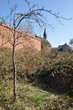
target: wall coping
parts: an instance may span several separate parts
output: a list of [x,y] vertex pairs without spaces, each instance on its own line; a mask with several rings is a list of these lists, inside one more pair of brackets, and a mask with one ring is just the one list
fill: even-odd
[[[34,39],[41,41],[40,38],[34,36],[26,32],[21,31],[23,30],[16,29],[17,32],[22,32],[22,34],[25,34]],[[0,26],[4,26],[4,27],[12,30],[13,28],[9,26],[8,25],[1,22],[0,21]]]

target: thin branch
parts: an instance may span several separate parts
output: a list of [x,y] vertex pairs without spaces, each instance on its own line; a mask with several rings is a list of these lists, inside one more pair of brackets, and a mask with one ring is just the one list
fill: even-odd
[[[62,16],[59,15],[59,13],[54,13],[50,10],[47,10],[43,8],[38,9],[32,10],[31,10],[27,13],[19,13],[15,15],[19,16],[16,18],[19,19],[20,17],[20,19],[16,27],[17,28],[20,24],[22,20],[28,18],[29,19],[33,16],[35,15],[37,18],[37,16],[42,18],[41,12],[47,12],[47,13],[52,15],[56,18],[57,18],[60,23],[62,24],[60,20],[60,19],[67,20],[71,20],[73,18],[66,18]],[[35,20],[36,21],[37,21],[36,17]],[[38,17],[38,19],[39,19],[39,18]],[[41,22],[41,19],[40,20]]]
[[0,26],[2,26],[9,29],[12,33],[13,35],[13,31],[11,30],[14,30],[10,27],[5,23],[5,24],[2,22],[0,22]]

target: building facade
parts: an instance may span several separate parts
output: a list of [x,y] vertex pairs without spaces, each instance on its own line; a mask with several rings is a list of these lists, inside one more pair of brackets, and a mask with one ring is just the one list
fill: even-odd
[[[37,51],[41,51],[41,40],[39,38],[35,37],[30,34],[24,32],[20,30],[16,30],[15,33],[15,45],[16,45],[15,49],[17,50],[27,47],[28,49],[28,47],[32,49]],[[14,33],[12,28],[7,26],[4,24],[0,24],[0,46],[7,47],[8,48],[12,48],[13,46],[13,37]]]

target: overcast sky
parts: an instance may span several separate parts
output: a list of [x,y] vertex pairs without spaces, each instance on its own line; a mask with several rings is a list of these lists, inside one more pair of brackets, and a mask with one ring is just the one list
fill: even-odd
[[[69,21],[67,21],[63,20],[62,22],[64,25],[63,26],[56,22],[58,21],[53,17],[49,15],[50,16],[47,16],[48,23],[52,24],[54,28],[54,30],[51,30],[50,26],[49,28],[48,26],[46,30],[47,32],[47,36],[49,41],[53,47],[57,47],[57,46],[65,43],[69,43],[69,41],[72,37],[73,39],[73,19]],[[44,6],[46,9],[51,10],[55,13],[58,13],[59,11],[60,15],[62,15],[67,18],[73,18],[73,0],[31,0],[29,1],[33,4],[38,4],[40,8],[41,7]],[[4,16],[8,15],[9,11],[9,8],[13,6],[15,4],[17,4],[18,8],[17,10],[18,12],[22,12],[22,11],[26,10],[25,3],[24,5],[24,0],[10,0],[10,5],[8,5],[7,1],[9,0],[0,0],[0,16]],[[41,36],[43,35],[43,31],[42,29],[36,28],[36,24],[34,30],[37,35]]]

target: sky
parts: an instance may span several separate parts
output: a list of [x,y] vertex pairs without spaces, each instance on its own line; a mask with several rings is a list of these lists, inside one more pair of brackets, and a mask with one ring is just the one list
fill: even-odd
[[[52,47],[58,47],[56,46],[61,45],[65,43],[69,43],[69,41],[72,37],[73,39],[73,0],[30,0],[31,5],[36,4],[40,7],[41,7],[45,6],[43,7],[48,10],[52,10],[53,13],[58,13],[58,11],[60,15],[63,16],[67,18],[72,18],[72,20],[62,20],[63,25],[62,25],[58,22],[57,21],[54,16],[53,16],[49,14],[46,19],[48,20],[46,21],[54,27],[53,31],[50,27],[46,27],[47,38],[50,43],[51,43]],[[27,8],[25,5],[24,0],[0,0],[0,16],[5,16],[9,14],[9,9],[15,5],[16,4],[18,8],[17,9],[18,12],[23,12],[28,9]],[[41,29],[35,24],[34,30],[37,35],[42,37],[43,35],[44,29]]]

